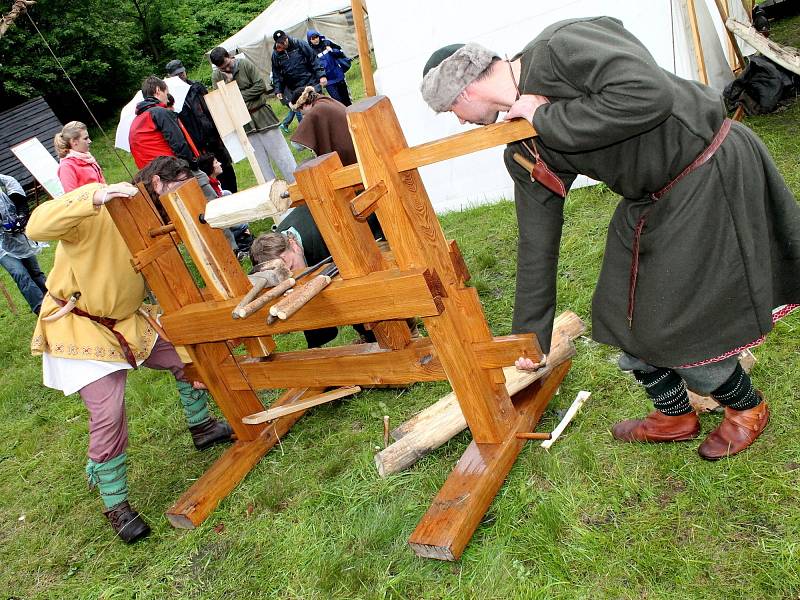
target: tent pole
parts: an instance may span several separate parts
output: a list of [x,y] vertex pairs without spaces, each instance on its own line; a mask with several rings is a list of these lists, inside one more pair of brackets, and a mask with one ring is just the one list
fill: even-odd
[[367,39],[365,19],[364,18],[365,13],[363,4],[363,0],[351,0],[352,13],[356,32],[360,63],[366,96],[370,97],[376,95],[376,93],[371,62],[369,44]]
[[697,63],[697,70],[698,80],[703,84],[708,85],[708,76],[707,74],[698,22],[694,0],[687,0],[686,4],[693,40],[693,47]]
[[[745,64],[744,58],[733,33],[727,27],[726,26],[725,28],[728,38],[728,44],[729,48],[733,53],[735,55],[731,61],[733,65],[732,71],[738,71],[744,68]],[[727,0],[715,0],[715,1],[724,25],[728,19],[728,13]]]

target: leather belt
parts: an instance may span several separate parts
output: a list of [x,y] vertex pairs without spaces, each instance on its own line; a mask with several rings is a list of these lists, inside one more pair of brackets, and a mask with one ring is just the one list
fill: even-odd
[[[650,194],[653,204],[668,193],[679,181],[704,164],[711,158],[724,141],[730,129],[732,121],[726,118],[712,140],[708,147],[689,164],[685,169],[658,191]],[[632,259],[630,275],[627,319],[630,329],[632,325],[635,302],[635,294],[638,275],[640,239],[652,206],[639,219],[634,230],[634,237],[632,249]]]
[[[122,334],[114,328],[118,320],[111,318],[92,315],[74,306],[69,311],[79,316],[87,318],[107,328],[116,338],[120,345],[127,363],[130,364],[133,369],[137,369],[137,363],[132,350],[129,344]],[[66,301],[50,294],[51,297],[61,308],[68,304]]]

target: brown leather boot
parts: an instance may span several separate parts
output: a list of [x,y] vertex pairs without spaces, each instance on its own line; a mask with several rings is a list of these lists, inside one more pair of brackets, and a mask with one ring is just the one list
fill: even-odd
[[760,392],[756,391],[763,400],[760,404],[751,409],[739,411],[726,407],[723,421],[716,429],[711,432],[698,448],[698,452],[703,459],[710,460],[716,460],[739,453],[749,447],[759,436],[769,422],[769,410]]
[[195,446],[197,450],[204,450],[218,444],[231,442],[233,438],[233,431],[229,424],[223,420],[218,420],[210,416],[207,420],[200,424],[189,428]]
[[108,519],[112,527],[119,537],[125,542],[130,544],[147,536],[151,532],[150,528],[138,512],[133,509],[126,500],[103,512]]
[[677,416],[669,416],[656,410],[643,419],[632,419],[619,422],[612,427],[611,434],[616,439],[628,442],[659,442],[686,441],[696,438],[701,430],[699,420],[695,412]]

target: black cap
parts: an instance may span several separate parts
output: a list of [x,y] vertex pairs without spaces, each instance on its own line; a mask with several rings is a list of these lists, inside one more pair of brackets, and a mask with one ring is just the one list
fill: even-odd
[[438,66],[443,61],[465,45],[466,44],[460,43],[458,44],[452,44],[439,49],[432,54],[423,68],[423,78],[432,69]]
[[186,70],[181,61],[176,59],[169,61],[166,65],[166,73],[170,76],[175,76],[181,73],[185,73]]
[[284,30],[276,30],[273,35],[273,38],[276,43],[281,42],[287,39],[288,39],[288,37]]

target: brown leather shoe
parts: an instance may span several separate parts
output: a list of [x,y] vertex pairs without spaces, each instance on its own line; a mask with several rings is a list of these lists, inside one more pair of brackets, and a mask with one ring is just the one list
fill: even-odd
[[632,419],[619,422],[612,427],[611,434],[616,439],[628,442],[660,442],[683,441],[694,439],[699,435],[700,429],[699,420],[695,412],[677,416],[669,416],[656,410],[643,419]]
[[723,421],[716,429],[712,431],[698,448],[698,452],[703,459],[710,460],[716,460],[739,453],[749,447],[759,436],[769,422],[769,410],[762,396],[762,402],[754,408],[743,411],[739,411],[726,407]]
[[151,532],[150,528],[138,512],[133,509],[126,500],[105,511],[104,514],[107,518],[116,534],[125,542],[130,544],[147,536]]

